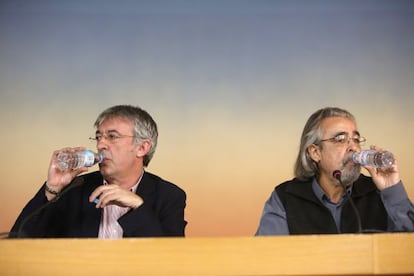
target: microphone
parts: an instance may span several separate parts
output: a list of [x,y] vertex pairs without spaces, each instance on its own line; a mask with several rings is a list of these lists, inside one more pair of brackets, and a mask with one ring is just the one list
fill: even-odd
[[357,220],[357,229],[358,227],[357,233],[362,233],[363,231],[362,232],[361,220],[360,215],[356,207],[352,198],[348,192],[347,194],[346,187],[342,182],[341,177],[342,174],[340,170],[335,170],[332,175],[339,183],[343,188],[344,189],[344,193],[346,197],[349,201],[353,210],[354,213]]
[[336,180],[337,179],[341,186],[343,186],[341,179],[341,174],[342,174],[340,170],[336,170],[333,172],[333,176]]
[[[47,208],[49,206],[56,202],[65,194],[70,190],[83,184],[85,180],[81,177],[76,177],[61,193],[51,200],[46,203],[24,218],[19,227],[16,235],[15,238],[20,238],[24,237],[24,233],[23,229],[27,222],[37,215],[43,210]],[[13,237],[12,235],[9,236]]]

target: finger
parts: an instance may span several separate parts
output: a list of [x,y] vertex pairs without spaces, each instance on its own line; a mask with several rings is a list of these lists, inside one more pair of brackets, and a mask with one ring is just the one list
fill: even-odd
[[106,185],[102,185],[98,187],[90,194],[89,199],[90,202],[95,202],[97,198],[99,201],[100,196],[102,195],[103,191],[104,190]]
[[106,190],[102,192],[102,193],[99,197],[99,201],[96,206],[98,208],[102,208],[108,205],[115,199],[114,194],[115,193],[111,190]]
[[86,167],[80,167],[80,168],[73,170],[71,170],[69,171],[72,176],[74,177],[80,174],[88,171],[88,168]]
[[78,146],[76,147],[66,147],[59,150],[59,152],[75,152],[83,150],[87,149],[86,148],[82,146]]
[[365,166],[364,168],[368,171],[371,176],[375,176],[377,173],[377,172],[376,168],[369,166]]

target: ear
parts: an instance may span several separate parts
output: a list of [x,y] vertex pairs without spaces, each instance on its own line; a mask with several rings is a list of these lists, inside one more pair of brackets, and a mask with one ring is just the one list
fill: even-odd
[[320,147],[316,145],[312,144],[313,145],[308,146],[307,150],[310,157],[314,162],[319,163],[319,162],[321,158]]
[[143,140],[137,147],[137,152],[136,150],[137,157],[143,158],[149,151],[151,147],[151,142],[148,140]]

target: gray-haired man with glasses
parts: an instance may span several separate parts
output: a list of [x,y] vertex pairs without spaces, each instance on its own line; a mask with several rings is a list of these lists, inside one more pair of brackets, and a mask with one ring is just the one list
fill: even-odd
[[48,179],[34,197],[26,206],[21,213],[11,231],[10,237],[88,237],[111,238],[161,236],[184,236],[186,222],[184,218],[184,210],[186,203],[186,193],[177,186],[159,177],[144,170],[148,165],[154,154],[157,144],[158,133],[156,123],[148,113],[140,108],[128,105],[118,105],[106,109],[99,115],[94,124],[96,129],[95,137],[90,138],[96,141],[96,149],[103,154],[105,159],[99,164],[99,171],[86,174],[78,175],[87,171],[86,167],[70,170],[60,170],[57,164],[57,157],[60,152],[73,152],[86,149],[84,147],[66,148],[53,152],[48,172]]
[[[366,140],[358,131],[354,116],[346,110],[333,107],[327,107],[319,110],[312,114],[305,125],[300,142],[300,148],[294,169],[295,178],[277,186],[265,204],[263,212],[256,235],[320,234],[397,231],[414,231],[414,208],[401,181],[396,161],[390,168],[377,168],[365,166],[371,177],[361,174],[361,165],[355,164],[349,157],[351,153],[361,151],[361,146]],[[382,150],[378,147],[370,146],[375,150]]]

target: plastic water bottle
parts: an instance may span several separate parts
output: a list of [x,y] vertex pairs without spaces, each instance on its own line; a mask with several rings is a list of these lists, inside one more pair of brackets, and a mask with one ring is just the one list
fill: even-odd
[[386,168],[391,167],[394,163],[394,157],[392,153],[388,151],[387,151],[364,150],[360,152],[356,152],[352,154],[352,162],[360,164],[364,166],[370,166],[380,168]]
[[94,165],[103,161],[104,157],[103,152],[96,153],[90,150],[83,150],[85,151],[73,152],[62,152],[58,154],[57,159],[57,164],[59,168],[63,171],[73,169],[77,169],[81,167],[90,167]]

